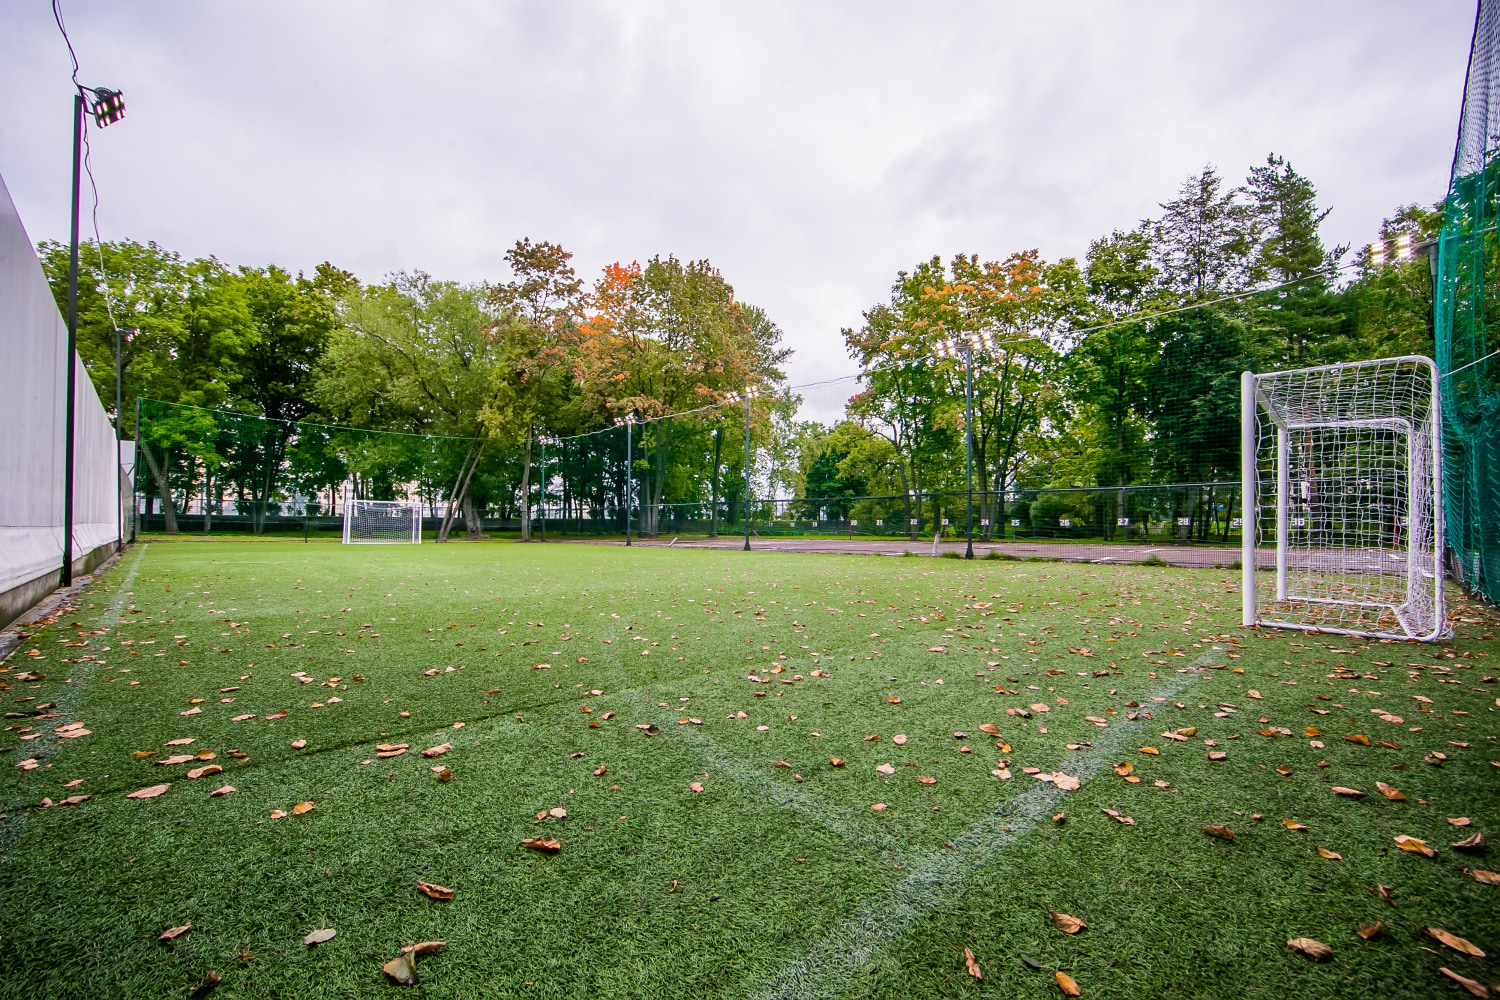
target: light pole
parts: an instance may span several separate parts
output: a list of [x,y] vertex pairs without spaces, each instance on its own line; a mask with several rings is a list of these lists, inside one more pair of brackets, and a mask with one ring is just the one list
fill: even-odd
[[122,331],[116,326],[114,330],[115,368],[115,461],[117,473],[117,548],[122,548],[124,543],[123,526],[123,508],[120,498],[123,494],[124,474],[119,460],[122,420],[122,351],[121,347]]
[[745,537],[743,551],[750,551],[751,521],[751,444],[750,431],[751,403],[757,392],[756,386],[748,386],[743,393],[730,393],[726,399],[731,403],[743,398],[745,405],[745,422],[744,427],[745,449],[745,524],[744,533]]
[[627,474],[627,484],[625,493],[626,505],[626,546],[632,546],[630,525],[631,517],[632,492],[633,484],[632,432],[635,419],[633,413],[629,413],[623,418],[615,418],[615,425],[625,424],[627,431],[626,466]]
[[965,428],[967,515],[965,559],[974,559],[972,540],[973,518],[973,420],[972,413],[973,391],[973,350],[976,339],[980,346],[987,349],[992,345],[988,334],[980,332],[976,337],[945,340],[937,344],[937,354],[946,357],[962,357],[966,376],[966,424]]
[[79,198],[80,194],[84,114],[86,95],[92,96],[91,111],[99,128],[103,128],[123,118],[125,109],[122,94],[105,88],[87,88],[77,86],[74,98],[74,122],[71,201],[69,287],[68,291],[65,412],[64,518],[62,548],[61,585],[67,586],[72,584],[72,552],[74,481],[77,317]]

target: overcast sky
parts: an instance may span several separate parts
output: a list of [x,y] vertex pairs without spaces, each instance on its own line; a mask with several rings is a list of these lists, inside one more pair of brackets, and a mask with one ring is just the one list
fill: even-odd
[[[1211,163],[1235,181],[1273,150],[1314,181],[1327,208],[1326,241],[1362,245],[1398,203],[1439,201],[1447,186],[1474,13],[1473,0],[1409,2],[851,3],[412,2],[62,2],[85,84],[123,90],[128,119],[92,137],[103,238],[153,240],[188,255],[301,270],[328,259],[369,281],[406,268],[466,281],[506,279],[503,253],[520,235],[563,243],[590,280],[606,262],[664,255],[712,260],[745,300],[765,307],[796,352],[789,371],[795,383],[854,371],[838,333],[888,293],[894,273],[934,254],[973,252],[992,259],[1035,247],[1048,259],[1084,253],[1091,239],[1156,213],[1185,177]],[[69,57],[44,0],[8,0],[0,11],[0,171],[34,240],[66,238],[70,128]]]

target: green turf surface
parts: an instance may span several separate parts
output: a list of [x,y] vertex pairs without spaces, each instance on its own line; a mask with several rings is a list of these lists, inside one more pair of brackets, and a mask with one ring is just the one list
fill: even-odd
[[[1429,924],[1500,950],[1500,892],[1465,873],[1500,866],[1493,852],[1467,855],[1448,845],[1495,822],[1500,786],[1494,616],[1461,604],[1460,638],[1445,648],[1240,630],[1233,571],[492,543],[353,548],[290,542],[138,545],[67,615],[10,658],[8,699],[19,713],[55,701],[47,719],[11,719],[0,743],[0,845],[7,897],[0,921],[0,997],[180,997],[211,968],[225,978],[214,997],[749,997],[1056,997],[1061,968],[1091,997],[1462,997],[1439,966],[1485,981],[1500,973],[1425,936]],[[420,986],[396,986],[380,969],[402,946],[434,938],[448,946],[418,962]],[[225,771],[195,780],[155,760],[204,748]],[[1285,947],[1299,935],[1329,943],[1335,957],[1317,965]],[[1022,768],[1083,776],[1079,791],[1056,792]],[[1423,837],[1439,851],[1433,860],[1396,849],[1395,835]],[[1071,937],[1050,923],[1049,908],[1084,918],[1089,928]],[[517,846],[543,833],[562,841],[556,856]],[[418,893],[418,879],[457,890],[448,903]],[[58,740],[53,729],[80,718],[90,735]],[[130,801],[126,792],[170,781],[160,798]],[[377,760],[376,743],[410,743],[406,755]],[[302,936],[323,926],[338,937],[309,950]],[[1386,932],[1366,943],[1353,932],[1379,917]],[[273,820],[270,813],[310,799],[312,812]],[[1203,824],[1232,826],[1233,843],[1204,836]],[[964,974],[963,948],[978,956],[984,980]],[[1110,768],[1123,760],[1144,780],[1130,785]],[[1375,781],[1400,786],[1408,801],[1387,801]],[[193,928],[166,945],[156,935],[190,921]],[[446,742],[455,748],[434,761],[416,751]],[[1332,795],[1334,784],[1367,791],[1359,801]],[[1199,731],[1184,743],[1160,735],[1190,725]],[[1400,749],[1344,741],[1357,732]],[[73,793],[92,799],[41,809]]]

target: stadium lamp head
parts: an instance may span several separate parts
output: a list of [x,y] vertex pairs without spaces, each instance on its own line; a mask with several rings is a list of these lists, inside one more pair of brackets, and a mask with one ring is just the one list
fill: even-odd
[[1385,261],[1385,251],[1383,243],[1372,243],[1370,246],[1370,262],[1372,267],[1379,267],[1384,265]]
[[98,127],[102,128],[119,121],[125,117],[125,108],[122,92],[106,88],[82,88],[91,105],[91,111]]

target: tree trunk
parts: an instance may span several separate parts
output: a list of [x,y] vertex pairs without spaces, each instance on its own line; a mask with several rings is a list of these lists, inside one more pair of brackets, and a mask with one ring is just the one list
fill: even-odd
[[172,500],[169,486],[162,469],[148,444],[142,441],[142,449],[146,458],[149,469],[157,485],[162,502],[166,533],[175,535],[179,532],[176,516],[175,507]]
[[212,496],[213,482],[212,473],[205,467],[203,526],[202,532],[206,535],[211,533],[212,508]]
[[441,543],[447,541],[459,507],[467,493],[470,481],[484,450],[485,441],[481,441],[476,449],[471,445],[471,454],[467,454],[461,466],[458,477],[436,540]]
[[465,523],[465,540],[472,540],[482,539],[486,537],[483,532],[482,519],[476,509],[472,493],[466,488],[463,499],[463,508]]
[[525,542],[531,542],[531,508],[529,495],[531,474],[531,455],[532,435],[529,427],[526,434],[523,452],[523,469],[520,487],[521,504],[520,509],[520,541]]

